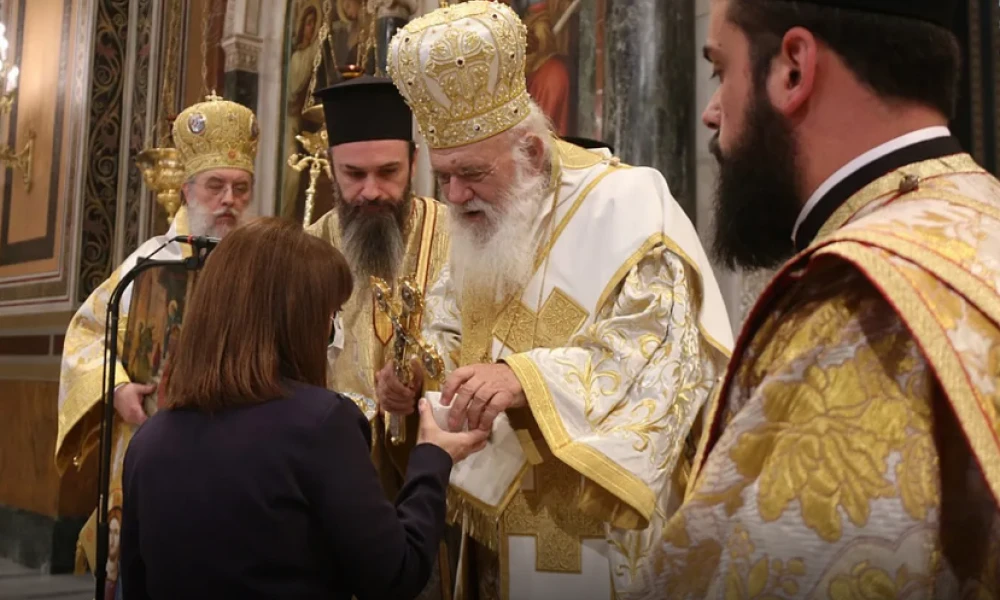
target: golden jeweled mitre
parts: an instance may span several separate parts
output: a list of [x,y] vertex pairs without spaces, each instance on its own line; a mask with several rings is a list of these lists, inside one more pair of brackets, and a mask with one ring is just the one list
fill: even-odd
[[259,127],[254,113],[248,108],[235,102],[227,101],[213,94],[207,97],[205,101],[192,105],[179,114],[173,124],[172,137],[184,169],[185,180],[209,169],[224,168],[238,168],[253,174],[258,145]]
[[479,0],[437,9],[413,20],[395,34],[389,46],[388,73],[411,108],[421,131],[431,148],[449,148],[481,141],[510,129],[523,121],[530,114],[525,75],[526,28],[514,11],[503,3]]

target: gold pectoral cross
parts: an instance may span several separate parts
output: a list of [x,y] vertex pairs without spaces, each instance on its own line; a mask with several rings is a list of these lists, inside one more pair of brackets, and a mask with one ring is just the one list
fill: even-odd
[[[397,286],[398,296],[394,296],[388,284],[382,278],[372,277],[371,282],[377,309],[388,317],[393,330],[392,353],[396,377],[407,387],[412,382],[413,374],[410,363],[414,357],[418,360],[427,377],[435,381],[442,382],[444,374],[444,363],[437,351],[422,339],[419,329],[423,308],[423,297],[419,288],[410,279],[401,279]],[[397,446],[405,441],[405,430],[402,415],[390,414],[386,424],[386,430],[392,443]]]

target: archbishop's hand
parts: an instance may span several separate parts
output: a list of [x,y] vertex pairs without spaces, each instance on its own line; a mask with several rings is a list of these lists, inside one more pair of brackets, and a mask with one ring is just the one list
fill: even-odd
[[144,396],[156,390],[156,386],[151,384],[126,383],[115,388],[113,402],[116,410],[124,421],[131,425],[141,425],[147,418],[143,408],[143,400]]
[[436,421],[430,403],[422,397],[419,401],[420,424],[417,441],[418,444],[427,443],[439,446],[450,455],[455,465],[469,455],[483,449],[487,443],[488,432],[480,430],[471,430],[463,432],[451,432],[442,430]]
[[395,361],[389,361],[376,375],[376,393],[380,410],[392,414],[409,415],[414,412],[417,399],[423,386],[423,372],[419,362],[415,358],[411,364],[413,376],[409,386],[403,384],[395,374]]
[[454,430],[459,428],[467,418],[469,429],[480,429],[487,432],[491,431],[493,422],[498,415],[509,408],[517,408],[526,406],[527,400],[520,382],[510,367],[502,363],[495,364],[480,364],[463,367],[455,370],[447,377],[442,391],[441,404],[445,406],[452,405],[449,414],[449,427]]

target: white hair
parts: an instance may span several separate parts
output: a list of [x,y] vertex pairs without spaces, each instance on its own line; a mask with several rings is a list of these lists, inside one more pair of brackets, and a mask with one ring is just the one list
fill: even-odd
[[522,122],[501,135],[506,136],[513,151],[527,153],[534,139],[541,140],[543,154],[546,158],[546,170],[550,167],[548,157],[553,145],[552,136],[552,125],[550,120],[536,103],[529,99],[529,114]]
[[[536,221],[549,192],[552,139],[549,121],[535,103],[531,101],[529,117],[503,135],[511,152],[515,167],[513,178],[496,203],[489,203],[477,198],[461,206],[450,205],[452,216],[465,211],[482,211],[492,225],[485,230],[467,225],[459,219],[452,219],[451,234],[452,275],[459,290],[472,290],[490,295],[499,300],[520,289],[531,277],[535,251],[539,241],[539,225]],[[541,170],[537,169],[532,152],[537,151],[536,140],[540,141],[544,159]]]

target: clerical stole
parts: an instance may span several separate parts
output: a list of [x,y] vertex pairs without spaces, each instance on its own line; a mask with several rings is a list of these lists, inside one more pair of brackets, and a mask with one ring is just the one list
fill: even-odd
[[871,183],[834,212],[814,244],[779,273],[751,314],[708,420],[708,431],[695,462],[696,473],[683,506],[667,525],[660,557],[660,583],[671,598],[771,597],[864,598],[994,598],[1000,594],[1000,418],[1000,183],[963,154],[906,166]]
[[[102,381],[105,356],[106,311],[111,294],[121,280],[122,275],[132,269],[139,258],[147,256],[162,246],[155,259],[174,260],[190,256],[190,248],[177,243],[165,244],[171,237],[188,234],[187,207],[182,207],[175,216],[172,226],[164,236],[157,236],[145,242],[131,255],[91,294],[72,319],[66,333],[60,380],[58,426],[55,457],[57,469],[62,473],[72,465],[79,469],[98,446],[103,413],[103,396]],[[113,426],[109,505],[109,522],[110,532],[107,593],[113,597],[117,577],[118,541],[122,495],[121,478],[125,451],[134,431],[116,413]],[[152,301],[150,294],[163,295],[165,314],[158,324],[146,323],[147,327],[165,329],[154,339],[150,330],[148,352],[143,352],[140,328],[135,328],[136,341],[128,346],[133,359],[150,367],[161,364],[160,358],[166,352],[167,328],[179,324],[179,302],[174,311],[174,321],[170,318],[167,286],[147,286],[139,302]],[[125,337],[129,327],[129,315],[133,300],[132,284],[125,292],[120,305],[121,315],[117,337],[119,362],[115,366],[115,385],[132,381],[122,362],[126,356]],[[96,509],[80,532],[76,557],[76,572],[83,572],[87,567],[94,568],[96,557]],[[146,369],[153,379],[158,379],[156,370]],[[159,341],[159,356],[156,348]]]
[[[646,597],[652,565],[643,558],[659,538],[659,525],[680,491],[674,481],[688,432],[728,355],[732,335],[719,292],[690,222],[683,216],[658,174],[559,143],[555,192],[540,219],[543,233],[533,276],[520,296],[496,303],[493,294],[454,290],[447,270],[428,299],[427,338],[457,365],[505,360],[522,382],[530,407],[499,416],[488,446],[452,469],[449,517],[492,555],[496,571],[480,564],[480,599],[585,598]],[[476,590],[465,589],[463,597],[474,597]]]

